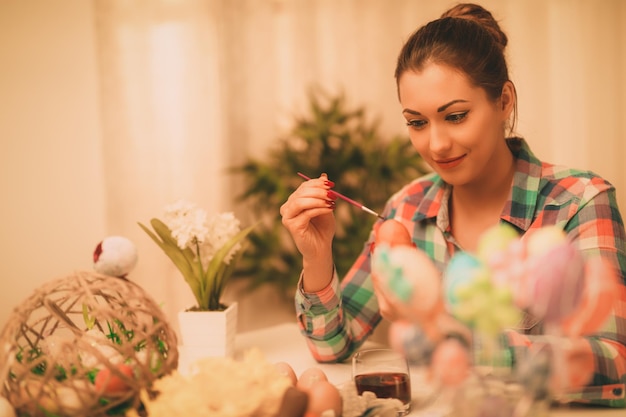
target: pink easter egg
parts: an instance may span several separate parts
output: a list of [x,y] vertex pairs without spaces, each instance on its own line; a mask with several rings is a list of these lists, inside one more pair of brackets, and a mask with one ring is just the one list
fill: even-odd
[[530,231],[524,236],[529,256],[535,256],[544,254],[566,242],[566,235],[564,231],[556,226],[544,226],[544,227]]
[[430,376],[436,383],[440,383],[445,386],[456,386],[463,382],[469,374],[471,362],[469,353],[466,347],[457,340],[452,338],[445,340],[438,344],[433,353],[430,369]]
[[584,285],[584,261],[582,255],[578,249],[565,242],[531,259],[528,268],[529,278],[528,282],[529,286],[528,290],[532,301],[529,307],[531,313],[537,317],[542,318],[549,324],[556,324],[575,310],[579,306]]
[[402,245],[413,246],[412,240],[408,231],[404,225],[398,221],[393,219],[388,219],[379,225],[375,230],[376,244],[388,243],[391,246]]
[[[619,285],[618,277],[614,269],[607,261],[600,257],[595,257],[587,260],[585,264],[585,271],[584,286],[579,307],[571,314],[563,320],[562,327],[564,334],[571,336],[579,336],[593,333],[601,327],[611,313],[616,301],[619,299],[619,294],[626,292],[623,287]],[[626,295],[622,297],[626,299]]]

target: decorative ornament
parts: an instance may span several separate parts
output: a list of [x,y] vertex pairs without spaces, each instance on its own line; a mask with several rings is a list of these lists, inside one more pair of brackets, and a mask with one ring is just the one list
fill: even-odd
[[43,285],[16,308],[0,335],[0,382],[2,393],[20,415],[33,417],[98,416],[122,415],[128,410],[140,406],[139,391],[150,388],[154,380],[175,370],[178,362],[177,339],[161,309],[142,288],[130,281],[93,272],[77,272]]
[[118,277],[126,277],[135,267],[138,259],[137,250],[135,244],[127,238],[120,236],[110,236],[103,239],[96,247],[93,254],[94,270],[100,274]]
[[[582,253],[568,240],[564,231],[554,226],[537,229],[520,238],[512,226],[501,224],[486,231],[479,240],[476,253],[456,252],[442,273],[433,274],[434,263],[425,262],[426,255],[412,244],[408,232],[401,223],[389,219],[377,227],[375,248],[372,252],[372,274],[382,294],[395,303],[394,310],[400,318],[390,326],[390,343],[393,348],[404,353],[412,364],[428,365],[431,380],[443,390],[454,390],[459,400],[452,404],[469,411],[469,415],[488,415],[482,405],[501,403],[497,410],[504,416],[528,416],[548,406],[551,396],[587,384],[593,375],[594,363],[581,336],[597,331],[608,317],[618,296],[618,278],[613,267],[599,257],[584,258]],[[523,337],[507,330],[526,329],[538,324],[543,325],[543,337],[529,347],[529,354],[516,356],[516,373],[511,370],[512,358],[507,337]],[[444,311],[429,309],[434,304],[429,297],[440,280]],[[425,321],[424,309],[432,312]],[[432,331],[434,322],[438,331]]]

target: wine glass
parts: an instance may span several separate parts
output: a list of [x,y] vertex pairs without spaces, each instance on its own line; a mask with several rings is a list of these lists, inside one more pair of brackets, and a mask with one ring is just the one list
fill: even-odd
[[405,415],[409,413],[411,404],[411,396],[410,373],[408,363],[406,359],[402,354],[391,349],[379,348],[375,349],[367,349],[356,352],[352,360],[352,376],[359,395],[367,391],[374,393],[377,398],[394,398],[399,400],[403,405],[398,415]]

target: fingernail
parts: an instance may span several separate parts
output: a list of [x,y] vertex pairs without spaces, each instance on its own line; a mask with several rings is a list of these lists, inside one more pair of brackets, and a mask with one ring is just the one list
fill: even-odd
[[328,207],[334,209],[336,204],[335,201],[331,200],[327,200],[326,202]]
[[327,197],[331,200],[333,201],[337,199],[337,195],[332,191],[328,190],[330,191],[327,191]]
[[324,185],[332,188],[333,186],[334,188],[335,183],[329,180],[328,180],[324,182]]
[[371,254],[374,252],[375,246],[376,246],[375,241],[372,241],[369,246],[370,255]]

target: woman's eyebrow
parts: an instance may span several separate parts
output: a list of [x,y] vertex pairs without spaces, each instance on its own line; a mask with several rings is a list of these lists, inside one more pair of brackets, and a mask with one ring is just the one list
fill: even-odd
[[441,112],[444,111],[450,106],[456,103],[464,103],[468,102],[467,100],[457,99],[455,100],[453,100],[448,103],[441,106],[437,109],[437,112]]
[[[456,103],[466,103],[469,101],[467,100],[459,99],[455,99],[443,105],[438,108],[437,107],[437,112],[441,112],[446,110],[447,108]],[[406,108],[402,110],[402,114],[407,113],[413,115],[421,116],[421,113],[410,109]]]

